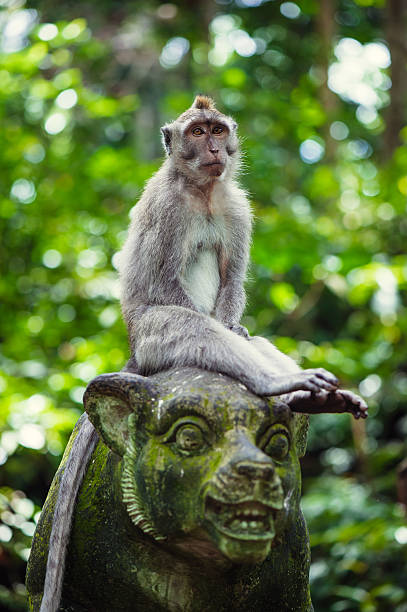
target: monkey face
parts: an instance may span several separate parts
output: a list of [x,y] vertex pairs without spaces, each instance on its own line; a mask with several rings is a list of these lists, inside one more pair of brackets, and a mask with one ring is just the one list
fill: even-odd
[[205,106],[193,106],[180,116],[176,121],[161,128],[164,146],[175,169],[188,177],[196,184],[204,184],[225,176],[231,173],[235,168],[238,162],[238,140],[236,132],[237,125],[231,118],[224,115],[209,104]]
[[181,155],[185,161],[194,160],[194,167],[198,166],[199,171],[205,176],[217,177],[221,176],[227,163],[228,152],[227,151],[227,145],[230,133],[228,126],[220,121],[199,121],[187,126],[184,131],[183,138],[184,151]]

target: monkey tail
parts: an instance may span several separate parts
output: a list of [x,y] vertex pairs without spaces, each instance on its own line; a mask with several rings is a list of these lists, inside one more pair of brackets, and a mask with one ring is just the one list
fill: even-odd
[[76,497],[88,465],[89,460],[97,444],[99,437],[95,429],[85,414],[79,431],[74,440],[61,480],[56,503],[49,544],[44,588],[40,612],[56,612],[59,606],[62,589],[67,549],[75,504]]

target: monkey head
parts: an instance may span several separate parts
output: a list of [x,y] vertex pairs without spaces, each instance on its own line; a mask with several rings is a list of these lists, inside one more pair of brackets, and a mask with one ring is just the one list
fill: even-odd
[[196,184],[203,184],[230,175],[236,169],[238,161],[238,151],[237,124],[229,117],[221,113],[216,109],[212,100],[205,96],[197,96],[190,108],[179,116],[174,122],[164,125],[161,129],[164,145],[169,159],[177,170],[189,178]]
[[283,540],[284,531],[299,517],[300,474],[298,457],[305,451],[307,419],[302,415],[294,415],[286,405],[277,400],[267,401],[252,394],[242,384],[218,374],[189,368],[169,371],[146,378],[132,373],[119,373],[99,376],[90,383],[84,397],[85,406],[91,420],[107,445],[123,458],[121,485],[123,502],[133,522],[147,534],[189,555],[200,557],[205,556],[222,563],[258,563],[264,560],[272,547]]

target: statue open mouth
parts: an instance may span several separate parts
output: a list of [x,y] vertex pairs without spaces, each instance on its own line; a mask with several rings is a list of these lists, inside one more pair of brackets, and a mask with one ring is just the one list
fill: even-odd
[[274,522],[275,518],[275,510],[258,501],[248,501],[237,503],[226,503],[207,495],[205,505],[205,516],[219,532],[233,538],[244,540],[271,540],[275,534]]

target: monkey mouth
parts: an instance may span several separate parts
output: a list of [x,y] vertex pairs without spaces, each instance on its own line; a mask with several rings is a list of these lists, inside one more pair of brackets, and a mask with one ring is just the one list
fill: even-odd
[[203,163],[204,167],[209,167],[207,168],[214,167],[218,167],[222,168],[224,167],[224,163],[220,161],[211,161],[213,162],[209,162],[204,164]]
[[212,162],[205,164],[204,165],[204,169],[205,168],[208,175],[212,177],[220,177],[223,173],[225,168],[225,164],[219,161],[215,161],[217,162]]
[[254,501],[247,501],[239,503],[226,503],[207,495],[205,505],[205,517],[219,532],[232,538],[243,540],[270,540],[274,538],[275,534],[274,522],[276,517],[276,509],[271,508],[260,502]]

